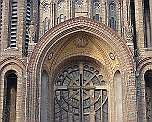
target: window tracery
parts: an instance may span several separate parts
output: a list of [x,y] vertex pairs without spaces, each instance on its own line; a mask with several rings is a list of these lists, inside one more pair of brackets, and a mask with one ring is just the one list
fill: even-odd
[[108,122],[108,97],[107,93],[106,84],[102,75],[100,72],[90,65],[82,63],[78,63],[68,67],[64,69],[64,70],[58,77],[56,81],[54,86],[55,94],[55,101],[54,99],[55,107],[55,111],[54,116],[55,122],[65,122],[69,121],[74,122]]
[[97,9],[101,8],[99,7],[101,6],[99,1],[95,1],[94,3],[94,7]]
[[[77,16],[82,15],[79,13],[83,13],[83,12],[85,9],[85,4],[83,0],[74,0],[74,13],[76,18]],[[78,13],[78,14],[77,15],[77,13]]]

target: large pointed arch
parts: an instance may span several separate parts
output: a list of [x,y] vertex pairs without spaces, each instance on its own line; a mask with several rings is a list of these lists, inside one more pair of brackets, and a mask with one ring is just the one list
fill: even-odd
[[[43,62],[50,48],[51,48],[60,41],[62,41],[61,39],[73,33],[78,32],[85,32],[95,36],[101,39],[113,50],[117,56],[120,63],[121,70],[127,74],[132,74],[126,76],[126,79],[124,79],[124,82],[128,82],[124,86],[127,93],[127,88],[131,82],[134,82],[133,77],[134,76],[133,71],[133,64],[132,59],[133,61],[133,56],[131,52],[126,44],[124,40],[123,40],[118,36],[116,32],[115,32],[110,28],[103,24],[99,22],[95,22],[87,18],[83,17],[79,17],[70,20],[64,21],[66,22],[61,23],[50,30],[42,37],[35,47],[32,54],[30,58],[28,67],[30,80],[29,84],[32,85],[29,87],[29,94],[32,96],[27,100],[29,101],[33,101],[29,103],[30,106],[28,111],[27,109],[27,114],[31,114],[30,119],[33,120],[38,120],[39,118],[39,103],[38,98],[39,98],[38,94],[39,84],[40,74],[42,67]],[[127,113],[125,120],[129,121],[130,120],[135,120],[135,115],[136,113],[134,113],[135,109],[136,109],[135,105],[131,104],[127,104],[128,108],[132,108],[132,110],[126,110],[126,115]],[[128,97],[125,102],[129,102],[129,100],[133,98],[132,97]],[[131,117],[129,114],[133,114],[134,116]],[[111,73],[109,77],[113,78]],[[131,89],[128,91],[131,92]],[[133,97],[136,99],[136,96]],[[112,69],[111,72],[113,72]],[[31,86],[32,89],[30,89]]]

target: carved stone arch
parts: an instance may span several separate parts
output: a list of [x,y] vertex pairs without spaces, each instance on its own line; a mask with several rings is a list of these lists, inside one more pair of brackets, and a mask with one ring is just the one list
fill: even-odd
[[0,62],[0,72],[6,67],[7,67],[8,64],[12,63],[18,65],[18,67],[20,67],[22,69],[26,68],[25,67],[25,65],[21,60],[14,57],[10,57],[6,59],[4,59],[4,60]]
[[[35,69],[33,69],[36,65],[34,64],[39,62],[38,58],[40,58],[40,55],[43,54],[43,56],[47,54],[41,52],[46,51],[52,47],[48,47],[47,44],[51,45],[49,46],[53,45],[59,40],[67,35],[71,33],[79,30],[88,32],[93,34],[101,38],[105,41],[115,50],[119,53],[123,51],[125,55],[126,54],[127,54],[126,57],[124,57],[121,53],[119,56],[120,60],[124,58],[130,58],[132,59],[132,55],[124,41],[110,29],[106,26],[104,24],[95,22],[90,20],[90,19],[82,17],[79,17],[72,20],[68,20],[58,26],[55,27],[50,30],[41,38],[39,42],[36,46],[30,58],[30,61],[29,66],[28,66],[31,71]],[[119,51],[118,50],[116,47],[118,46],[121,45]],[[129,63],[131,63],[131,60],[129,60]],[[75,26],[75,23],[79,23],[77,24]]]
[[[107,54],[105,54],[105,49],[102,48],[105,46],[101,46],[102,42],[102,39],[101,41],[99,37],[94,36],[88,32],[83,31],[79,31],[68,35],[68,39],[66,41],[63,37],[62,39],[62,43],[55,46],[53,49],[58,47],[59,46],[59,50],[55,53],[55,51],[53,55],[52,51],[54,50],[50,51],[49,49],[47,56],[46,54],[46,58],[44,60],[48,58],[50,61],[53,60],[53,62],[50,67],[50,72],[54,72],[54,69],[62,62],[63,62],[69,58],[74,57],[87,57],[95,59],[100,62],[103,63],[103,66],[109,71],[111,70],[109,65],[110,63],[109,59],[114,61],[117,56],[114,50],[111,50],[111,53]],[[94,45],[96,49],[97,50],[93,49],[94,50],[90,49],[89,51],[85,50],[88,48],[86,47],[91,48],[89,42],[90,43]],[[73,43],[73,45],[75,48],[70,49],[71,47],[69,49],[65,48],[69,46],[70,43]],[[100,53],[104,56],[102,57],[105,62],[104,63],[103,62],[100,57],[102,55],[96,55],[93,53]],[[78,51],[78,53],[75,51],[79,49],[84,51]],[[71,51],[64,52],[64,50],[69,50]],[[62,58],[61,56],[60,58],[60,54],[63,54]],[[69,52],[73,52],[69,54],[68,54]],[[109,78],[110,76],[110,71],[109,73]],[[101,42],[97,42],[100,40]],[[65,54],[66,56],[63,55]],[[58,45],[62,45],[60,46]],[[90,51],[92,52],[89,52]]]
[[[28,99],[29,108],[31,108],[26,113],[31,115],[29,119],[34,120],[38,120],[39,118],[39,109],[38,100],[39,96],[37,95],[39,91],[40,84],[39,83],[40,70],[42,69],[45,58],[49,52],[49,50],[54,47],[53,46],[62,41],[63,38],[73,33],[81,31],[83,32],[87,32],[99,38],[109,46],[115,52],[114,54],[118,59],[120,63],[121,70],[126,73],[125,83],[125,88],[126,90],[128,86],[126,84],[131,84],[130,80],[134,82],[133,79],[129,73],[133,74],[133,68],[132,57],[133,57],[129,49],[125,43],[117,34],[104,24],[90,20],[91,19],[83,17],[80,17],[69,20],[68,20],[56,26],[47,32],[40,40],[36,46],[30,58],[29,65],[28,64],[30,82],[32,89],[29,88],[30,92],[28,93],[33,95]],[[126,115],[124,119],[125,120],[130,120],[134,119],[132,118],[127,117],[127,115],[132,113],[133,109],[131,110],[126,110],[125,109]],[[135,110],[135,106],[130,104],[127,106],[132,106]],[[130,98],[131,99],[129,96],[127,100],[126,101],[126,105]],[[109,57],[109,53],[105,56]],[[112,56],[112,58],[108,60],[114,60]],[[112,77],[112,73],[110,77],[111,79]],[[127,97],[127,93],[125,91],[126,95]],[[113,120],[114,117],[110,119]],[[32,101],[34,102],[29,102]]]
[[112,0],[109,0],[108,7],[107,5],[108,9],[108,26],[114,30],[115,32],[117,29],[117,11],[116,2]]

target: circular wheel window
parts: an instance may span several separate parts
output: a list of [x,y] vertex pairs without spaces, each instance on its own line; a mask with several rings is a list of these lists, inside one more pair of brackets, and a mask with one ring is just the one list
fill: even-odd
[[65,68],[59,75],[56,81],[54,86],[55,92],[55,118],[55,122],[69,122],[67,121],[74,122],[108,122],[108,100],[106,86],[104,79],[100,71],[96,70],[93,66],[87,64],[81,63]]

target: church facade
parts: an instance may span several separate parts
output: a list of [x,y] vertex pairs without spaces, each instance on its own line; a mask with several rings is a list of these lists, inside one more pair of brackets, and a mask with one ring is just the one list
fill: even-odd
[[148,0],[1,0],[0,5],[0,94],[0,122],[77,122],[152,122],[152,31],[152,1]]

